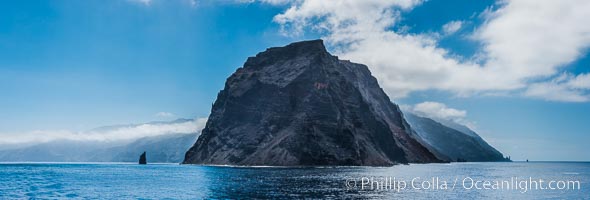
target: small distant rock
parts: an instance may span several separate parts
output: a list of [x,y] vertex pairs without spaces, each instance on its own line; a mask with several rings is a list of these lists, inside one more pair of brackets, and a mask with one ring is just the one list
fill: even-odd
[[139,160],[139,164],[145,164],[143,165],[147,164],[146,156],[146,152],[144,151],[140,156]]

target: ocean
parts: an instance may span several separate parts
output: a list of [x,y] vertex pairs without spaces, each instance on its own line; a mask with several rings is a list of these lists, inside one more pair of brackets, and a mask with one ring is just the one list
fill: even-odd
[[6,163],[0,164],[0,199],[60,199],[64,198],[83,199],[243,199],[248,198],[271,199],[344,199],[396,199],[400,198],[417,199],[582,199],[590,199],[590,162],[513,162],[511,163],[463,163],[398,165],[391,167],[300,167],[296,168],[278,167],[239,167],[166,164],[156,164],[140,165],[128,163]]

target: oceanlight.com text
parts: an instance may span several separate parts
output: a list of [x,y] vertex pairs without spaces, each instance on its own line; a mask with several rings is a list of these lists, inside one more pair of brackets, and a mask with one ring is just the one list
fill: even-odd
[[581,185],[579,180],[554,180],[529,177],[525,178],[519,177],[510,177],[505,179],[483,180],[477,178],[467,177],[444,178],[436,177],[416,177],[412,178],[384,177],[359,177],[357,178],[350,178],[345,181],[345,187],[349,190],[389,190],[397,192],[402,192],[405,190],[455,190],[459,189],[464,190],[492,190],[517,191],[524,193],[535,190],[571,190],[576,191],[580,190]]

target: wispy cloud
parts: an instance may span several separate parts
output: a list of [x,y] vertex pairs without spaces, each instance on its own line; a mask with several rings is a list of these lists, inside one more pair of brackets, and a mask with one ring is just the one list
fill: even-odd
[[590,101],[590,94],[587,93],[590,88],[590,74],[582,74],[575,76],[568,73],[564,73],[548,81],[545,82],[541,82],[530,84],[524,94],[526,96],[539,98],[553,101],[574,102],[586,102]]
[[463,21],[450,21],[442,26],[443,33],[446,35],[450,35],[453,34],[459,30],[460,30],[463,24]]
[[444,103],[429,101],[424,102],[413,105],[401,105],[400,107],[406,112],[410,112],[420,116],[430,118],[436,120],[444,120],[453,122],[464,125],[474,130],[476,129],[476,123],[467,119],[467,112],[468,111],[449,107]]
[[171,134],[186,134],[200,132],[205,126],[207,119],[205,118],[199,118],[194,120],[186,121],[175,123],[149,123],[125,126],[119,126],[93,130],[89,131],[77,132],[65,130],[49,131],[51,130],[42,130],[20,133],[0,133],[0,145],[8,145],[31,144],[50,142],[58,140],[81,141],[110,142],[127,141],[146,137],[150,137]]
[[433,118],[455,121],[464,119],[468,113],[464,110],[461,110],[447,107],[444,103],[434,102],[426,101],[428,102],[422,102],[410,107],[411,111],[422,116]]

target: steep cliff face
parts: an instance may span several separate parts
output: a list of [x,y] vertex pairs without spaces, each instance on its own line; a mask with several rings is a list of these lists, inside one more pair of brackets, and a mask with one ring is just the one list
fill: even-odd
[[194,146],[186,152],[184,164],[255,165],[289,166],[302,165],[359,165],[382,166],[411,162],[415,163],[440,162],[435,156],[411,136],[409,126],[403,117],[398,106],[392,103],[380,87],[366,66],[341,60],[327,52],[321,40],[313,40],[294,43],[284,47],[270,48],[248,59],[246,63],[227,79],[225,87],[219,94],[214,104],[206,126]]
[[504,158],[503,154],[491,146],[476,133],[466,127],[450,121],[436,121],[429,118],[418,116],[407,111],[404,116],[418,136],[417,138],[435,154],[439,159],[447,161],[459,161],[459,160],[472,162],[493,161],[509,161]]

